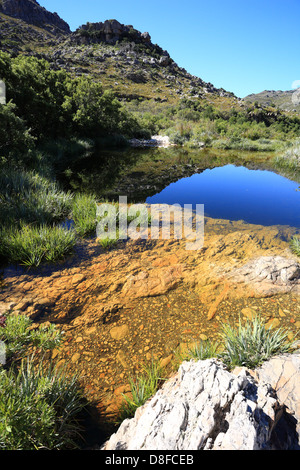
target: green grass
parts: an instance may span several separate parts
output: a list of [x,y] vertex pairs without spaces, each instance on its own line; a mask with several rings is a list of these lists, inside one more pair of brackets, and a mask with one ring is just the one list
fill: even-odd
[[36,367],[32,359],[23,360],[19,371],[11,367],[8,371],[0,368],[0,450],[35,450],[46,449],[50,450],[71,449],[78,447],[78,441],[80,437],[80,426],[78,420],[79,415],[84,407],[84,401],[81,394],[76,377],[68,377],[63,370],[54,370],[52,366],[45,368],[42,362]]
[[52,349],[60,344],[62,333],[52,324],[48,326],[42,325],[36,329],[32,329],[32,321],[28,316],[17,314],[8,314],[0,316],[4,325],[0,329],[0,341],[4,342],[5,348],[6,358],[11,359],[14,355],[18,355],[24,353],[29,345],[37,347],[43,350]]
[[288,170],[294,172],[300,172],[300,139],[295,139],[284,152],[274,158],[274,162],[277,167]]
[[295,236],[291,239],[290,244],[290,245],[292,252],[298,256],[300,256],[300,238]]
[[76,242],[76,235],[74,231],[65,229],[61,227],[43,225],[39,226],[23,225],[20,229],[16,228],[2,228],[0,234],[1,238],[0,255],[12,263],[19,263],[26,266],[38,266],[43,262],[54,262],[64,258],[67,255],[71,253]]
[[119,411],[118,422],[121,422],[126,419],[134,416],[136,410],[147,402],[157,391],[164,379],[163,376],[163,371],[159,363],[159,362],[152,360],[150,364],[143,367],[143,373],[134,378],[130,377],[129,380],[131,396],[123,395],[124,400]]
[[0,200],[0,224],[8,226],[14,224],[15,226],[21,224],[19,222],[40,224],[57,222],[63,219],[69,214],[73,197],[71,193],[60,190],[56,182],[49,179],[34,172],[6,170],[0,172],[0,185],[1,189]]
[[273,356],[277,354],[291,353],[295,347],[294,342],[288,339],[289,331],[285,330],[281,328],[276,330],[264,327],[266,326],[260,316],[256,316],[251,321],[247,320],[243,326],[240,319],[237,327],[232,326],[227,324],[223,326],[223,330],[221,336],[224,346],[224,350],[217,356],[230,368],[237,366],[243,366],[254,369]]
[[202,340],[198,342],[194,343],[185,350],[181,350],[178,352],[176,352],[176,362],[180,364],[182,362],[186,360],[205,360],[211,358],[217,357],[219,347],[218,343],[213,342],[209,340]]
[[76,194],[73,200],[72,205],[72,210],[71,217],[74,222],[76,232],[79,236],[83,237],[92,233],[96,231],[97,220],[96,215],[97,206],[96,203],[96,198],[94,195],[82,194]]

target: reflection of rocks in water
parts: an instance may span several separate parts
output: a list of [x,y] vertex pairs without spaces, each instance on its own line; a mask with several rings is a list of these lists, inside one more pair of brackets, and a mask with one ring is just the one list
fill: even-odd
[[139,172],[135,172],[128,174],[116,183],[116,185],[106,192],[106,196],[109,197],[114,198],[121,194],[126,194],[131,201],[144,201],[148,198],[162,191],[166,187],[182,178],[191,176],[197,173],[202,173],[204,169],[198,167],[198,164],[188,164],[183,166],[179,165],[174,165],[169,167],[157,175]]

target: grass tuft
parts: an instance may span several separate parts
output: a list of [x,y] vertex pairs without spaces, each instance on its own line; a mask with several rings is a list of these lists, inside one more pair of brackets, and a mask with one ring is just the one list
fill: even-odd
[[290,245],[292,252],[298,256],[300,256],[300,238],[295,236],[291,239],[290,244]]
[[256,316],[251,320],[247,320],[243,326],[240,319],[238,326],[234,327],[230,325],[223,325],[223,330],[220,334],[224,344],[224,350],[218,355],[228,367],[233,368],[236,366],[243,366],[254,369],[274,355],[288,353],[292,352],[296,344],[288,339],[289,332],[281,328],[276,330],[270,329],[266,329],[265,325],[260,316]]
[[76,377],[68,377],[64,371],[55,369],[50,366],[45,368],[42,362],[35,367],[33,359],[22,360],[20,368],[16,372],[13,367],[8,370],[0,369],[0,450],[35,450],[46,449],[50,450],[73,449],[78,447],[77,443],[80,437],[80,427],[78,418],[85,406]]
[[74,231],[65,229],[61,227],[54,227],[43,225],[37,227],[28,225],[22,225],[21,229],[13,228],[2,228],[0,235],[1,236],[0,255],[14,263],[19,263],[26,266],[39,266],[42,261],[54,262],[63,258],[72,251],[76,241],[76,235]]
[[118,418],[118,422],[121,422],[126,419],[133,417],[137,409],[138,408],[143,405],[153,396],[154,396],[163,380],[163,371],[158,361],[151,360],[151,364],[143,367],[143,373],[135,378],[130,377],[129,382],[131,390],[131,396],[123,395],[124,400],[121,406]]

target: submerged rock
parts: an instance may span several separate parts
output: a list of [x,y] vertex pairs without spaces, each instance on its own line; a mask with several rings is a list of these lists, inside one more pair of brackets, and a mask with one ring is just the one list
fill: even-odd
[[242,267],[232,271],[228,277],[234,282],[243,283],[251,285],[251,288],[262,294],[266,295],[287,292],[291,290],[300,290],[300,264],[292,258],[287,258],[280,256],[261,256],[250,261]]

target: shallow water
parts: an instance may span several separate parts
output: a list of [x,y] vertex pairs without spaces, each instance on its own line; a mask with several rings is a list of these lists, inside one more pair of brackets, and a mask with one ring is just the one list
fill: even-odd
[[243,166],[229,165],[206,170],[201,173],[180,180],[171,184],[154,196],[147,198],[146,202],[150,204],[164,203],[169,204],[194,204],[204,204],[205,216],[230,220],[243,220],[249,223],[268,226],[273,225],[288,225],[294,227],[300,227],[300,198],[299,183],[290,180],[271,171],[261,170],[251,170]]

